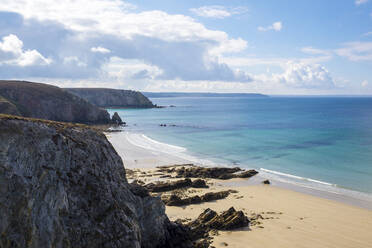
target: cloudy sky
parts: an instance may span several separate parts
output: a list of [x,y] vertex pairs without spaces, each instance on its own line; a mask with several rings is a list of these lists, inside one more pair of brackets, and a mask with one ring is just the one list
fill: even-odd
[[0,78],[29,80],[49,83],[64,87],[106,87],[152,91],[223,92],[257,92],[269,94],[372,94],[372,0],[249,0],[203,0],[139,0],[135,1],[111,0],[0,0]]

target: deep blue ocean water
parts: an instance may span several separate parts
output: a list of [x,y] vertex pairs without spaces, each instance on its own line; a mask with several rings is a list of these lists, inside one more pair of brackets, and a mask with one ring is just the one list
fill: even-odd
[[[338,187],[372,194],[372,97],[274,97],[260,98],[238,97],[175,97],[173,98],[151,98],[153,102],[159,105],[175,105],[176,107],[153,109],[110,109],[110,113],[117,111],[128,124],[127,130],[143,133],[154,140],[186,148],[188,153],[203,159],[208,159],[219,164],[235,165],[248,168],[265,169],[334,184]],[[160,127],[159,124],[167,124],[167,127]]]

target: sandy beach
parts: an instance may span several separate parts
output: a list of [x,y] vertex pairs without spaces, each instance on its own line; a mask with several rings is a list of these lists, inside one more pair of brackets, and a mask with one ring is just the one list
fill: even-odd
[[[254,214],[259,214],[264,218],[260,219],[260,224],[233,231],[220,231],[213,237],[211,245],[217,247],[342,247],[371,247],[372,241],[371,229],[372,225],[372,212],[369,208],[369,202],[362,204],[354,204],[345,200],[341,201],[331,196],[320,197],[295,191],[278,186],[261,184],[259,175],[250,179],[208,180],[209,189],[188,190],[184,193],[189,195],[202,194],[206,192],[215,192],[229,189],[236,190],[238,193],[231,194],[225,199],[209,202],[178,207],[174,206],[166,206],[166,212],[171,220],[184,219],[194,219],[207,208],[220,212],[226,210],[232,206],[237,210],[242,210],[248,217]],[[123,132],[107,134],[109,140],[122,158],[126,168],[133,169],[142,169],[148,176],[144,175],[141,180],[147,182],[167,179],[157,177],[155,172],[157,166],[188,163],[193,162],[184,158],[180,158],[174,149],[171,153],[149,148],[143,145],[137,144]]]

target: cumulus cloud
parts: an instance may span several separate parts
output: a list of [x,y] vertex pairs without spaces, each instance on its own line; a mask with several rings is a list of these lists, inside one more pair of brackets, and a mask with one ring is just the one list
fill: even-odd
[[277,81],[285,84],[292,87],[307,88],[331,88],[335,87],[335,83],[329,72],[325,67],[318,64],[312,64],[298,63],[290,61],[285,65],[285,71],[280,74],[274,74],[273,79]]
[[38,65],[49,65],[52,61],[48,59],[43,56],[36,50],[23,50],[23,42],[15,35],[11,34],[3,37],[0,43],[0,65],[3,64],[19,66],[23,67],[27,66]]
[[[230,68],[225,64],[219,62],[219,58],[224,54],[242,52],[247,46],[247,42],[240,38],[233,38],[223,31],[211,30],[192,18],[184,15],[171,15],[162,11],[132,11],[136,7],[120,0],[86,0],[66,1],[36,0],[32,1],[22,0],[4,0],[0,7],[0,11],[6,11],[18,13],[28,22],[53,23],[60,25],[64,30],[68,30],[69,34],[58,40],[64,40],[55,51],[49,50],[56,57],[63,58],[61,62],[69,68],[57,67],[51,73],[61,74],[64,69],[73,70],[72,64],[86,64],[87,74],[94,76],[91,72],[101,69],[102,63],[106,63],[109,57],[117,57],[125,59],[136,59],[155,66],[164,72],[156,76],[165,79],[204,80],[250,81],[248,77],[237,71]],[[84,58],[84,62],[78,62],[75,58]],[[58,58],[53,58],[58,63]]]
[[345,43],[343,47],[334,51],[340,56],[345,57],[352,61],[372,61],[372,42],[348,42],[350,43]]
[[222,19],[234,15],[246,13],[249,10],[245,7],[237,7],[231,8],[223,6],[217,5],[214,5],[210,6],[204,6],[197,8],[191,8],[190,11],[196,15],[199,16],[209,18],[215,18]]
[[364,4],[368,2],[370,0],[355,0],[355,4],[358,5]]
[[[19,13],[27,19],[34,18],[41,21],[45,20],[54,21],[62,24],[67,28],[79,32],[80,35],[92,35],[97,33],[113,35],[126,39],[132,39],[136,36],[144,36],[169,41],[213,41],[220,45],[226,42],[233,42],[224,31],[220,31],[210,30],[190,17],[182,15],[171,15],[161,11],[146,11],[137,13],[129,11],[134,7],[122,1],[114,0],[89,0],[67,1],[58,2],[58,7],[56,9],[57,2],[49,0],[36,0],[32,1],[24,0],[3,0],[0,10]],[[84,7],[89,5],[89,9]]]
[[91,50],[92,52],[97,53],[102,53],[104,54],[112,52],[108,49],[100,46],[97,47],[92,47]]
[[367,80],[363,80],[365,81],[362,81],[361,86],[363,87],[367,87],[369,83]]
[[282,23],[283,22],[277,21],[279,22],[274,22],[273,24],[266,27],[259,26],[258,29],[260,31],[264,32],[272,30],[277,31],[281,31],[283,26]]

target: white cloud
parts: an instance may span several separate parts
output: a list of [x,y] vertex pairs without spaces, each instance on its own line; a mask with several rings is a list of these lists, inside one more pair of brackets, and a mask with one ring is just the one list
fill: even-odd
[[2,38],[2,42],[0,42],[0,65],[3,64],[14,65],[23,67],[27,66],[38,65],[48,65],[53,61],[50,59],[48,59],[43,56],[36,50],[23,50],[23,42],[15,35],[11,34]]
[[367,80],[364,80],[361,84],[362,87],[367,87],[369,83]]
[[[131,12],[133,5],[117,0],[87,0],[65,1],[39,0],[4,0],[0,6],[0,11],[7,11],[19,13],[26,19],[34,18],[40,21],[54,21],[63,24],[65,28],[78,32],[80,36],[84,37],[94,35],[98,33],[111,35],[125,39],[132,39],[137,35],[168,41],[214,41],[214,46],[211,42],[211,47],[222,46],[226,43],[233,43],[235,39],[230,39],[226,32],[220,31],[210,30],[190,17],[182,15],[171,15],[161,11],[157,11]],[[54,7],[58,4],[58,8]]]
[[249,10],[245,7],[237,7],[231,8],[223,6],[217,5],[213,5],[209,6],[204,6],[197,8],[193,8],[189,10],[195,14],[195,15],[208,18],[215,18],[222,19],[234,15],[246,13]]
[[190,9],[190,11],[197,15],[202,17],[213,18],[218,18],[222,19],[223,18],[230,17],[231,15],[232,14],[228,11],[227,11],[225,7],[221,6],[205,6],[198,8],[194,8]]
[[64,57],[63,59],[63,63],[66,65],[72,64],[76,65],[80,67],[86,67],[87,65],[86,63],[81,61],[78,57],[74,56],[67,56],[69,57]]
[[298,63],[290,61],[285,65],[285,71],[280,74],[274,74],[273,77],[274,80],[285,84],[289,86],[297,88],[297,87],[302,88],[331,88],[335,87],[335,83],[329,72],[325,67],[318,64],[312,64]]
[[325,50],[314,48],[310,46],[311,47],[305,47],[301,48],[301,51],[308,54],[317,55],[330,55],[330,51],[326,50]]
[[355,4],[358,5],[364,4],[368,2],[370,0],[355,0]]
[[372,61],[372,42],[361,42],[357,41],[359,42],[353,42],[345,43],[343,47],[334,51],[340,56],[345,57],[352,61]]
[[104,54],[112,52],[108,49],[100,46],[97,47],[92,47],[91,50],[92,52],[97,53],[102,53]]
[[102,65],[102,71],[107,74],[109,78],[117,80],[132,79],[154,79],[159,76],[164,72],[159,68],[157,66],[148,64],[143,61],[136,59],[125,59],[117,57],[111,57],[109,61]]
[[259,25],[258,30],[263,32],[272,30],[277,31],[281,31],[281,30],[283,26],[281,22],[279,20],[278,22],[274,22],[272,25],[265,27],[260,26]]
[[362,35],[364,36],[372,36],[372,31],[368,32],[367,32]]

